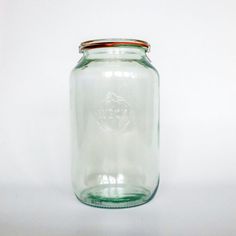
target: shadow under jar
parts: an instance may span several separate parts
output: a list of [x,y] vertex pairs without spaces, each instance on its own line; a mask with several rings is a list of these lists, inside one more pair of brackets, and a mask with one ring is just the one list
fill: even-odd
[[83,55],[71,74],[70,83],[71,109],[72,176],[72,181],[75,194],[80,201],[88,205],[104,208],[124,208],[136,206],[146,203],[154,196],[159,184],[159,77],[157,71],[151,64],[145,53],[149,50],[149,45],[146,41],[127,39],[103,39],[83,42],[80,46],[80,51]]

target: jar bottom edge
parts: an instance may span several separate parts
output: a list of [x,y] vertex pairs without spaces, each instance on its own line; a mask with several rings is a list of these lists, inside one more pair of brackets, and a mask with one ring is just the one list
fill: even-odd
[[153,193],[145,188],[140,186],[124,185],[99,185],[83,190],[79,195],[75,193],[76,196],[79,201],[87,205],[100,208],[112,208],[110,209],[128,208],[133,207],[145,204],[151,200],[155,194],[158,187],[158,185]]

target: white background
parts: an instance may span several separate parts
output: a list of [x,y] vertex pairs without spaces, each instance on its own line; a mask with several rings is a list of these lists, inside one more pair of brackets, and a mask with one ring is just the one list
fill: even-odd
[[[0,169],[0,236],[55,235],[71,236],[110,235],[158,235],[162,236],[203,235],[236,235],[236,69],[236,2],[232,0],[148,0],[144,1],[134,0],[101,0],[97,1],[85,0],[0,0]],[[149,57],[160,72],[161,80],[161,184],[157,195],[153,201],[144,206],[123,210],[105,210],[88,207],[78,202],[73,195],[70,182],[69,93],[69,73],[79,59],[78,46],[81,41],[98,38],[121,37],[143,39],[152,45]]]

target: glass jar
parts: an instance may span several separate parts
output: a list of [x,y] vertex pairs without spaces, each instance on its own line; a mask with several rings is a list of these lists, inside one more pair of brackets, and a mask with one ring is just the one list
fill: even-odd
[[104,40],[96,40],[83,42],[80,46],[80,51],[84,54],[71,74],[70,84],[71,100],[72,166],[72,180],[75,193],[80,201],[88,205],[105,208],[125,208],[144,204],[153,198],[158,187],[159,181],[159,79],[157,71],[151,64],[145,53],[149,50],[149,45],[146,41],[126,39],[108,39]]

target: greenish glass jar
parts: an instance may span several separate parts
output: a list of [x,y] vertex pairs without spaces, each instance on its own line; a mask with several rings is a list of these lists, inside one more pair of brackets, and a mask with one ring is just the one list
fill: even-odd
[[146,41],[127,39],[103,39],[83,42],[80,46],[80,51],[83,55],[71,74],[70,82],[71,104],[71,132],[72,154],[72,181],[75,194],[80,201],[88,205],[104,208],[126,208],[144,204],[153,198],[159,185],[159,78],[157,70],[153,67],[146,55],[149,49],[149,45]]

